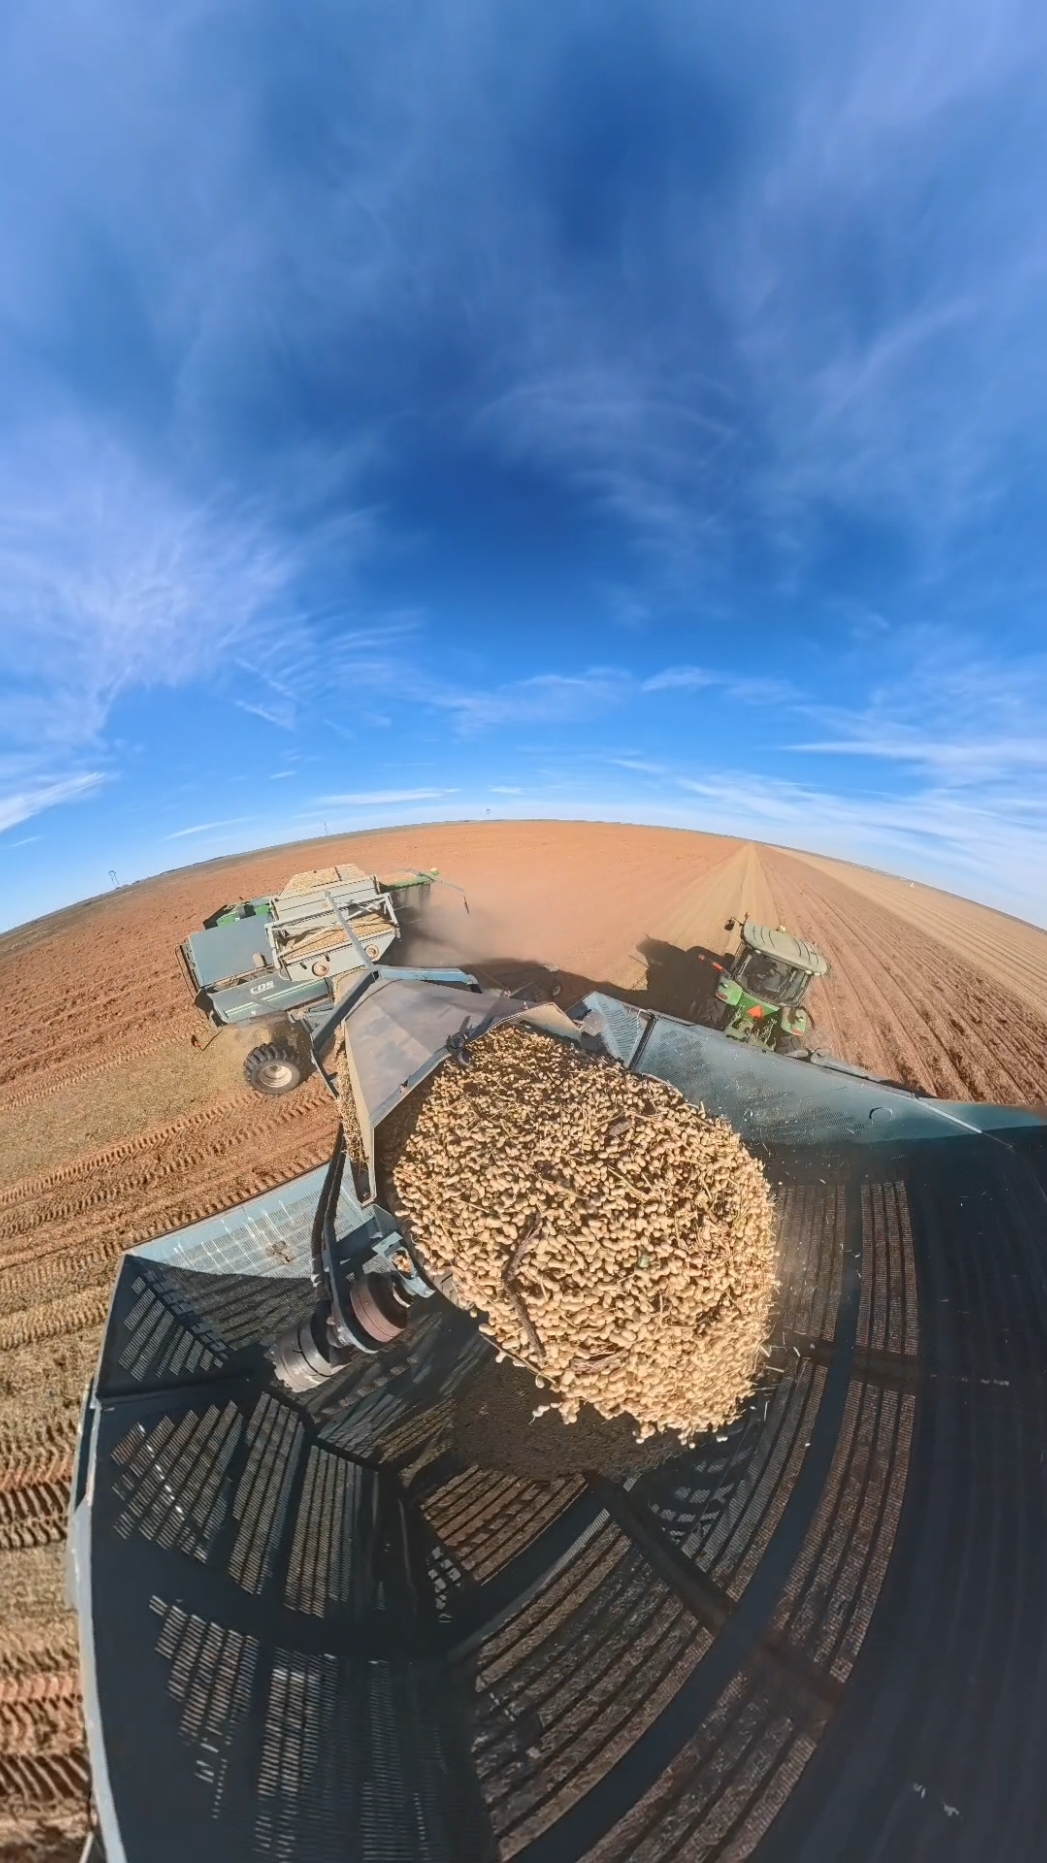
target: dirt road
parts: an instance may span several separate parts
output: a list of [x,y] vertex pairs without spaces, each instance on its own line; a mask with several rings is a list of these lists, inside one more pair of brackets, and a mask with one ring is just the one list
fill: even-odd
[[813,939],[831,960],[832,974],[810,992],[817,1044],[886,1076],[955,1098],[1047,1101],[1047,934],[947,895],[830,861],[713,836],[607,825],[490,822],[407,829],[276,850],[169,875],[0,937],[6,1039],[0,1061],[0,1806],[0,1859],[74,1859],[87,1804],[74,1627],[62,1599],[65,1499],[80,1396],[93,1364],[116,1259],[125,1247],[233,1204],[317,1164],[328,1152],[336,1115],[314,1082],[287,1099],[268,1102],[244,1090],[240,1070],[245,1040],[227,1032],[200,1054],[188,1042],[197,1019],[175,957],[175,945],[223,901],[275,890],[295,868],[349,858],[369,869],[435,865],[467,890],[469,913],[449,890],[431,915],[427,953],[484,967],[546,962],[564,972],[563,1000],[597,982],[681,1015],[697,1014],[717,979],[711,963],[734,944],[724,922],[745,912]]

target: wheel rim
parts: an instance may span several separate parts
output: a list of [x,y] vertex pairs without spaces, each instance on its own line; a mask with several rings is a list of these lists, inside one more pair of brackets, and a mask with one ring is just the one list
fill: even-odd
[[264,1064],[259,1071],[259,1083],[268,1089],[278,1091],[294,1086],[297,1080],[297,1071],[290,1063],[283,1061],[271,1061]]

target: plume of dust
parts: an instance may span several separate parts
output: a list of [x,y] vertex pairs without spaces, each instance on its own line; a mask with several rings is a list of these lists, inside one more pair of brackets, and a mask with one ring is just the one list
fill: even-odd
[[491,959],[533,961],[564,968],[577,966],[586,930],[592,930],[579,921],[592,918],[592,903],[569,897],[553,885],[542,886],[531,873],[489,890],[470,887],[468,913],[460,899],[436,892],[410,934],[410,961],[439,965],[465,965]]

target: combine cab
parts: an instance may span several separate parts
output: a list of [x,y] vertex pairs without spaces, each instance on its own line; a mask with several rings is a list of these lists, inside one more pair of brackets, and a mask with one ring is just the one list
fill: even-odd
[[[809,1018],[801,1002],[812,979],[828,975],[829,964],[813,946],[780,927],[773,929],[744,920],[740,948],[729,970],[724,971],[716,990],[718,1010],[717,1026],[731,1038],[787,1053],[803,1053]],[[737,921],[730,919],[724,929],[733,930]]]

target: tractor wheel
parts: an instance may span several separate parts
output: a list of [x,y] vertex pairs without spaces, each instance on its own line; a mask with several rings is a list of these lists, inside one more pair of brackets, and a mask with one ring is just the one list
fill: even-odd
[[804,1043],[796,1035],[786,1034],[779,1037],[775,1045],[775,1050],[778,1054],[798,1058],[807,1058],[810,1052]]
[[293,1046],[289,1042],[278,1041],[261,1045],[250,1052],[244,1062],[244,1076],[249,1086],[256,1091],[272,1097],[287,1093],[297,1088],[303,1077],[303,1066]]

